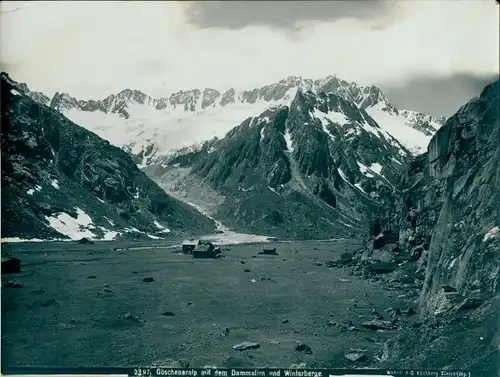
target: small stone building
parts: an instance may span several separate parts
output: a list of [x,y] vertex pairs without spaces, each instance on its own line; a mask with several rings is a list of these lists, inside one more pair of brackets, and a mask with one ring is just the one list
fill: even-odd
[[213,244],[209,242],[205,241],[203,243],[199,243],[194,249],[192,253],[194,258],[215,258],[218,254]]
[[182,244],[182,252],[186,254],[192,254],[192,253],[196,246],[196,243],[194,242],[186,242]]

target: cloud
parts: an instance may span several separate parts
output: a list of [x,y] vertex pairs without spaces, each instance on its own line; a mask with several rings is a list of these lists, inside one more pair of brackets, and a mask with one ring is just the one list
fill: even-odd
[[[317,78],[333,75],[365,85],[373,84],[392,89],[397,97],[406,98],[398,88],[411,88],[423,78],[450,78],[461,74],[479,77],[498,72],[499,18],[497,5],[491,1],[436,1],[407,1],[373,2],[321,2],[326,5],[313,5],[309,2],[293,2],[290,9],[281,7],[280,2],[259,2],[259,7],[268,7],[261,20],[238,2],[117,2],[66,1],[30,2],[30,6],[0,15],[0,63],[14,79],[27,82],[30,87],[50,95],[57,90],[68,92],[79,98],[103,97],[127,88],[138,89],[154,96],[164,96],[181,89],[212,87],[222,90],[229,87],[252,88],[272,83],[290,75]],[[193,25],[193,12],[204,4],[220,4],[228,9],[217,20],[205,21],[207,12]],[[222,26],[223,18],[231,19],[241,17],[233,26]],[[6,3],[13,9],[17,6],[13,2],[2,2],[0,8]],[[447,109],[446,99],[441,99]]]
[[202,29],[208,28],[239,29],[251,26],[266,26],[276,28],[295,29],[303,27],[305,22],[334,22],[338,20],[349,18],[361,20],[383,17],[390,7],[392,2],[379,0],[365,1],[355,1],[212,1],[190,2],[187,6],[186,12],[190,23],[195,26]]
[[426,77],[416,77],[409,81],[398,87],[382,86],[384,92],[392,103],[401,109],[409,109],[423,112],[438,116],[451,116],[458,110],[460,106],[479,94],[483,90],[485,86],[499,79],[499,74],[482,75],[460,74],[443,77],[428,76]]

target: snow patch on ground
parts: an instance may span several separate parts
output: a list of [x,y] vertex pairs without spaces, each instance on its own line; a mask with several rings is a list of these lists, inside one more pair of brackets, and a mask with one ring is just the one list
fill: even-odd
[[128,228],[124,228],[124,232],[131,233],[135,233],[146,234],[145,232],[141,231],[134,227],[126,227]]
[[74,240],[80,239],[84,237],[89,238],[96,238],[95,234],[89,229],[96,229],[92,224],[92,219],[84,211],[77,207],[76,206],[77,216],[75,219],[66,213],[61,213],[51,216],[45,216],[45,219],[49,222],[49,226],[60,233],[65,235]]
[[369,194],[365,191],[363,189],[359,183],[355,183],[357,184],[354,184],[354,186],[364,193],[368,195]]
[[314,109],[313,113],[313,117],[318,118],[321,122],[323,126],[329,124],[330,122],[342,125],[349,123],[350,123],[349,119],[342,113],[338,112],[330,111],[327,113],[325,113],[317,109]]
[[370,165],[369,169],[374,172],[378,174],[379,175],[381,175],[381,173],[383,166],[378,163],[374,163]]
[[420,154],[425,152],[432,136],[428,136],[407,124],[408,120],[405,116],[401,115],[392,114],[382,110],[382,103],[365,109],[368,114],[375,120],[382,129],[394,137],[414,155]]
[[350,228],[353,228],[353,225],[348,224],[341,220],[339,220],[337,221],[344,225]]
[[391,157],[391,161],[392,160],[398,164],[401,165],[403,164],[398,160],[393,157]]
[[[340,167],[337,170],[340,175],[345,182],[352,187],[355,188],[359,189],[361,192],[369,196],[369,194],[364,191],[359,183],[354,184],[350,183],[347,177]],[[360,164],[359,161],[358,164]],[[366,172],[365,175],[367,175]]]
[[10,90],[11,94],[15,95],[19,95],[17,96],[21,95],[17,90],[13,89]]
[[265,126],[263,126],[260,131],[260,141],[263,141],[265,136]]
[[34,194],[35,190],[33,189],[29,189],[27,192],[27,194],[32,196]]
[[12,243],[31,242],[48,242],[47,240],[43,240],[34,238],[35,239],[22,239],[18,237],[8,237],[6,238],[2,238],[0,239],[0,243]]
[[268,187],[271,191],[277,195],[280,195],[276,190],[269,186]]
[[367,172],[368,171],[368,167],[367,166],[363,164],[358,161],[356,161],[360,169],[361,173],[363,173],[363,174]]
[[115,231],[102,227],[98,227],[105,232],[101,240],[108,241],[114,240],[120,233],[120,232]]
[[104,217],[108,222],[111,226],[115,226],[115,224],[112,220],[107,217]]
[[289,152],[293,152],[293,148],[291,135],[289,129],[287,128],[285,132],[284,137],[286,144],[287,149]]
[[270,242],[274,239],[273,237],[240,233],[228,231],[223,234],[213,235],[208,235],[199,238],[203,240],[208,240],[218,245],[229,245],[249,243],[266,243]]
[[148,234],[147,235],[148,237],[152,239],[159,240],[163,239],[163,238],[156,236]]
[[351,184],[341,168],[338,168],[337,170],[344,181],[348,183],[350,186]]
[[105,201],[99,198],[97,198],[98,201],[104,204],[105,204]]
[[495,238],[499,235],[500,231],[500,227],[496,226],[488,231],[485,235],[483,239],[483,242],[487,241],[487,240]]
[[349,128],[345,133],[344,131],[344,136],[345,138],[349,138],[352,135],[360,135],[360,132],[359,128],[353,127],[354,128]]
[[328,131],[327,124],[322,123],[322,128],[325,133],[329,136],[332,141],[335,141],[335,137],[330,131],[329,129]]
[[172,231],[161,224],[157,221],[155,221],[153,222],[156,227],[162,231],[162,233],[169,233]]
[[56,179],[51,181],[51,185],[55,188],[59,190],[60,187],[59,186],[58,180]]
[[362,174],[369,178],[373,178],[375,176],[371,173],[375,173],[382,176],[381,173],[383,167],[382,165],[378,163],[374,163],[369,166],[369,167],[363,164],[358,161],[356,161],[359,168]]

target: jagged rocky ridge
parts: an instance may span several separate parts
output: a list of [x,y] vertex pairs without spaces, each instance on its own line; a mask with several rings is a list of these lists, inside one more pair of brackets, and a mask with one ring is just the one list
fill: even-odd
[[366,250],[360,260],[369,266],[376,262],[404,261],[389,278],[400,282],[399,268],[409,273],[404,278],[421,288],[420,313],[426,322],[419,328],[412,328],[402,332],[399,338],[387,344],[383,359],[391,366],[391,360],[397,360],[397,367],[448,368],[475,368],[489,369],[499,363],[500,328],[498,318],[500,314],[500,203],[500,80],[484,88],[479,96],[466,104],[439,129],[430,142],[427,152],[412,161],[402,183],[402,189],[373,225],[371,247]]
[[53,109],[41,104],[38,97],[36,101],[23,93],[27,88],[12,81],[6,74],[2,73],[1,78],[2,213],[2,238],[16,237],[23,239],[52,239],[79,238],[82,234],[92,238],[135,237],[164,237],[181,232],[207,233],[215,228],[213,222],[189,206],[169,196],[137,168],[131,157],[125,152],[69,120]]
[[204,142],[214,137],[221,138],[244,119],[264,111],[274,105],[290,105],[297,90],[311,91],[315,93],[332,92],[353,103],[370,114],[382,128],[389,132],[414,153],[422,153],[430,138],[443,123],[444,118],[438,118],[408,110],[399,111],[386,97],[379,88],[372,86],[362,86],[330,76],[320,80],[312,80],[299,77],[289,77],[276,83],[259,88],[239,91],[232,89],[223,92],[213,89],[180,91],[169,96],[156,98],[147,95],[141,91],[127,89],[115,95],[111,95],[102,100],[79,100],[66,93],[56,93],[51,101],[50,106],[59,111],[78,124],[91,130],[115,145],[126,149],[138,157],[138,161],[143,165],[154,163],[165,154],[190,145]]
[[213,191],[212,201],[219,200],[218,205],[213,208],[212,215],[231,228],[236,230],[291,239],[322,239],[348,235],[354,233],[367,222],[367,215],[384,206],[386,200],[396,188],[400,173],[410,154],[398,141],[385,131],[362,109],[355,104],[332,92],[316,94],[310,91],[304,92],[299,90],[290,106],[278,106],[265,111],[257,117],[250,117],[220,140],[212,140],[196,150],[187,150],[173,157],[169,157],[146,169],[147,174],[169,192],[199,205],[200,187]]

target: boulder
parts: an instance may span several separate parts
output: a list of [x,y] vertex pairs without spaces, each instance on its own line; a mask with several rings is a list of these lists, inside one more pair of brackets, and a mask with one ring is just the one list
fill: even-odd
[[21,260],[17,258],[12,257],[8,257],[6,258],[2,258],[1,263],[1,273],[4,274],[11,274],[20,273],[21,271]]
[[[188,360],[179,360],[167,359],[165,360],[159,360],[152,363],[153,368],[154,367],[172,368],[176,368],[183,369],[189,368],[190,365]],[[205,366],[205,368],[216,368],[209,366]]]
[[370,321],[364,322],[362,323],[362,327],[367,328],[373,330],[378,330],[380,329],[385,330],[389,330],[397,328],[389,321],[375,319]]
[[255,349],[260,347],[260,344],[258,343],[248,341],[244,341],[246,342],[239,343],[233,346],[232,348],[235,350],[242,351],[250,349]]
[[344,357],[348,360],[354,362],[365,361],[368,359],[366,355],[366,349],[362,349],[352,348],[345,352],[345,353]]
[[312,354],[312,350],[310,346],[306,344],[302,343],[299,343],[295,346],[295,350],[301,352],[303,352],[307,354]]
[[24,286],[18,281],[7,281],[5,287],[10,288],[21,288]]
[[264,248],[262,252],[259,252],[259,254],[264,255],[278,255],[276,248]]
[[445,293],[450,293],[457,292],[457,289],[448,285],[442,285],[441,287]]
[[297,364],[292,364],[290,367],[290,369],[305,369],[307,368],[307,364],[304,362]]
[[352,262],[353,260],[354,254],[350,252],[345,252],[340,255],[339,260],[340,264],[348,264]]
[[475,309],[481,306],[485,301],[486,300],[480,297],[468,297],[462,302],[458,305],[457,309],[460,310],[468,310]]
[[373,251],[372,256],[372,260],[377,262],[388,263],[392,261],[393,259],[393,255],[389,250],[384,247],[384,248],[376,250]]
[[379,263],[375,263],[368,266],[367,269],[370,272],[376,274],[383,274],[390,273],[394,271],[395,271],[398,266],[396,263],[385,263],[381,262]]

